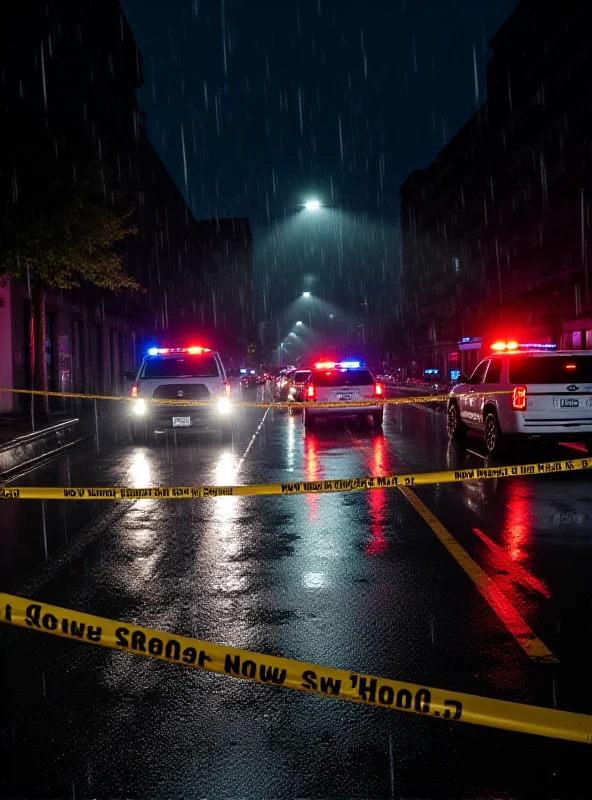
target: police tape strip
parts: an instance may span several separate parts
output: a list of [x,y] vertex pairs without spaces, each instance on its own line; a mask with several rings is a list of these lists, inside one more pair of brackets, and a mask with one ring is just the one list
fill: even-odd
[[592,469],[592,459],[575,459],[562,461],[450,471],[405,474],[283,483],[251,484],[229,486],[155,487],[138,488],[116,487],[18,487],[0,486],[0,500],[131,500],[148,499],[169,500],[192,499],[210,497],[315,494],[364,491],[445,483],[449,483],[501,478],[528,477],[545,474],[564,473]]
[[[405,405],[422,403],[447,402],[450,398],[450,394],[442,395],[425,395],[410,397],[384,398],[378,398],[370,400],[326,402],[301,402],[293,401],[263,402],[236,400],[231,401],[233,407],[260,408],[289,408],[298,410],[309,407],[316,409],[350,407],[375,407],[379,405]],[[42,395],[50,397],[91,400],[129,402],[136,403],[138,398],[127,396],[116,396],[67,392],[58,392],[0,387],[0,392],[33,395]],[[206,401],[178,399],[164,399],[142,398],[147,404],[180,407],[216,407],[217,400]],[[487,393],[487,397],[511,394],[513,390],[500,390]],[[472,393],[454,395],[458,398],[468,396],[474,399],[477,395]]]
[[445,720],[456,721],[590,744],[592,740],[592,716],[532,706],[387,679],[239,649],[112,620],[6,594],[0,592],[0,622],[69,639],[136,654],[227,676],[319,695],[324,697],[413,713]]

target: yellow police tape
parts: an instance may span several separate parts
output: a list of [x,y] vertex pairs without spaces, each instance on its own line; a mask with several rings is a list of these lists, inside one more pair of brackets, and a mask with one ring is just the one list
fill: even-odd
[[291,659],[253,652],[159,631],[37,602],[0,592],[0,621],[28,629],[144,656],[228,676],[320,695],[325,697],[418,714],[446,720],[463,722],[584,743],[592,744],[592,716],[550,709],[455,692],[331,668]]
[[448,471],[337,479],[280,483],[235,485],[231,486],[149,487],[142,488],[118,487],[0,487],[0,500],[125,500],[154,499],[163,500],[192,499],[208,497],[313,494],[363,491],[393,488],[403,486],[410,487],[440,483],[448,483],[500,478],[527,477],[544,474],[563,473],[592,469],[592,459],[574,459],[570,460]]
[[[349,407],[375,407],[381,405],[398,405],[440,402],[444,402],[450,400],[450,395],[424,395],[411,397],[379,398],[368,400],[324,402],[274,401],[264,402],[231,400],[233,407],[270,408],[281,408],[302,409],[310,406],[315,409]],[[51,397],[107,401],[137,402],[137,398],[133,398],[129,396],[118,396],[20,389],[0,387],[0,392],[4,392],[17,394],[40,395]],[[181,407],[215,407],[219,400],[186,400],[181,398],[166,399],[142,398],[147,404]],[[487,397],[512,393],[512,389],[487,392]],[[457,398],[468,396],[474,399],[477,395],[471,394],[456,394]]]

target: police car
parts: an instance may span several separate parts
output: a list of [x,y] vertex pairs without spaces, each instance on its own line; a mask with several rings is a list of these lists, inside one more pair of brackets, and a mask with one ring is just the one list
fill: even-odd
[[[308,426],[320,417],[333,416],[356,416],[361,419],[371,414],[375,428],[380,428],[383,423],[383,414],[384,386],[376,381],[369,369],[359,361],[327,362],[316,362],[304,389],[302,398],[307,404],[303,410],[303,424]],[[351,405],[332,408],[314,408],[314,402],[339,402],[346,401]],[[355,405],[355,401],[375,401],[368,405]]]
[[519,344],[515,341],[493,343],[491,355],[480,362],[470,377],[459,375],[459,383],[453,387],[448,402],[447,423],[449,438],[462,439],[470,429],[482,433],[487,451],[492,454],[502,451],[510,442],[528,438],[562,441],[575,440],[584,444],[592,453],[592,351],[558,351],[555,344]]
[[[231,417],[230,386],[219,354],[208,348],[194,346],[182,348],[150,348],[143,360],[132,386],[133,401],[130,427],[133,443],[145,442],[148,435],[157,431],[194,429],[214,426],[226,435],[231,432]],[[209,401],[208,406],[174,405],[176,401]],[[160,400],[166,403],[153,403],[149,400]]]

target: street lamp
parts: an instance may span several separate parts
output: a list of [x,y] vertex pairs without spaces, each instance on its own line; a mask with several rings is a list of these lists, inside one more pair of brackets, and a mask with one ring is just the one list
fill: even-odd
[[296,325],[299,326],[303,325],[303,322],[299,320],[299,321],[296,322]]
[[314,212],[320,209],[320,201],[317,199],[311,199],[306,201],[304,205],[305,209],[310,212]]
[[311,292],[309,291],[304,291],[303,293],[302,291],[302,296],[306,298],[310,297],[311,296]]

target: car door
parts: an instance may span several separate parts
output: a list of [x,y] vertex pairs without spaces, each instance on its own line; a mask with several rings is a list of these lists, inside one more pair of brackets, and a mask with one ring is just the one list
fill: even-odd
[[468,392],[461,399],[461,416],[466,422],[472,426],[479,425],[482,423],[481,412],[481,408],[483,397],[482,392],[485,376],[491,359],[486,359],[477,365],[469,380]]

